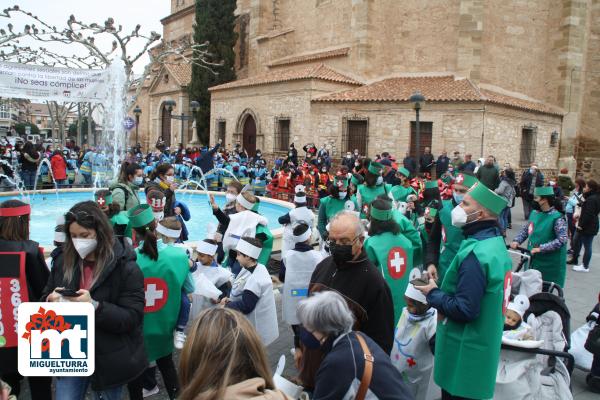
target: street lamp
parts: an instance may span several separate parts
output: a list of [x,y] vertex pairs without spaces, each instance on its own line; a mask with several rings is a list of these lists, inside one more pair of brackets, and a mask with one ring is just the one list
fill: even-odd
[[137,146],[139,142],[138,140],[138,136],[139,120],[141,113],[142,115],[142,110],[140,109],[138,105],[137,104],[133,111],[136,119],[136,129],[135,146]]
[[420,111],[422,105],[421,103],[425,102],[425,98],[418,90],[412,95],[410,96],[409,100],[413,105],[414,109],[416,113],[416,123],[415,142],[416,148],[415,146],[417,160],[419,159],[420,153],[420,121],[419,117]]
[[[197,101],[190,101],[190,108],[192,115],[185,115],[183,110],[180,115],[171,115],[171,118],[181,121],[181,144],[184,140],[184,121],[195,120],[195,115],[198,110],[200,105]],[[175,101],[171,100],[167,100],[165,103],[170,112],[175,105]]]

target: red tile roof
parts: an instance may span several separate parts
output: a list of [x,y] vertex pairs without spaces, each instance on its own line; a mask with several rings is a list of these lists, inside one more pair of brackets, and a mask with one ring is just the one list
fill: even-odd
[[281,58],[273,61],[267,66],[271,67],[294,64],[319,60],[343,56],[348,56],[351,47],[344,47],[342,48],[334,49],[330,50],[311,53],[302,55],[292,56]]
[[314,79],[356,85],[361,85],[361,83],[353,79],[338,72],[333,69],[322,64],[318,65],[294,69],[275,70],[266,74],[260,75],[245,79],[238,80],[209,88],[209,91],[216,91],[244,87],[248,87],[276,83],[299,80]]
[[165,65],[167,69],[170,73],[176,80],[180,86],[188,86],[191,81],[192,69],[191,65],[186,63],[177,63],[179,64],[166,63]]
[[313,102],[407,102],[414,92],[420,91],[428,102],[487,102],[525,110],[557,115],[565,115],[560,109],[543,103],[530,100],[525,100],[512,96],[502,94],[485,89],[480,89],[468,79],[463,78],[457,79],[453,76],[431,76],[429,77],[403,77],[386,79],[353,89],[323,96],[313,100]]

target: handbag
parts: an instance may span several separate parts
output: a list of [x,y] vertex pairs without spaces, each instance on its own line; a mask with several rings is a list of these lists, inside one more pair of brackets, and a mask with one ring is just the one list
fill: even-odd
[[365,361],[363,375],[356,395],[355,400],[364,400],[368,390],[372,377],[374,358],[371,353],[364,339],[360,333],[356,332],[356,336],[359,343],[363,352]]
[[584,348],[594,355],[596,356],[600,356],[600,324],[596,323],[594,327],[590,332],[584,345]]

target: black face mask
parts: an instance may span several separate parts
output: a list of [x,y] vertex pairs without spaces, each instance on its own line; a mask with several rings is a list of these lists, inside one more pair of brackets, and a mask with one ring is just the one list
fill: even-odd
[[533,201],[532,204],[532,209],[537,211],[541,211],[541,207],[539,203],[535,201]]
[[332,245],[330,248],[330,252],[333,258],[336,265],[340,266],[352,260],[353,258],[352,249],[353,245]]

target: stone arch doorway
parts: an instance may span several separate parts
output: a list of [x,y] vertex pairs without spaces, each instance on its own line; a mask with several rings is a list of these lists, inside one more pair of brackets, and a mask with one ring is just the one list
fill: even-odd
[[260,131],[259,120],[254,112],[250,108],[241,113],[237,123],[236,131],[238,139],[241,135],[240,143],[247,153],[249,157],[254,157],[256,152],[257,144],[257,139]]
[[171,112],[164,103],[161,107],[161,128],[160,132],[159,139],[162,138],[163,142],[164,142],[166,147],[171,147]]

